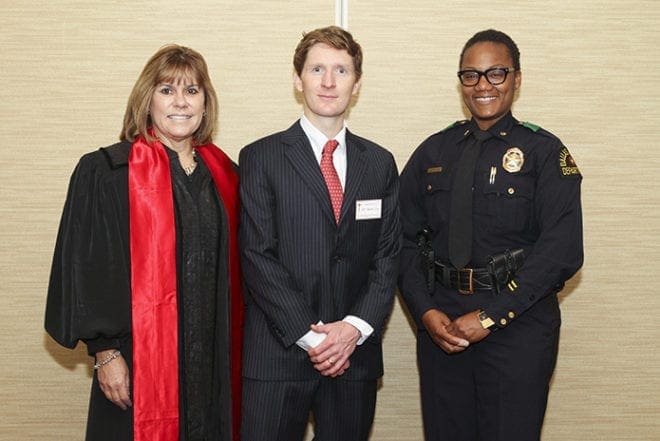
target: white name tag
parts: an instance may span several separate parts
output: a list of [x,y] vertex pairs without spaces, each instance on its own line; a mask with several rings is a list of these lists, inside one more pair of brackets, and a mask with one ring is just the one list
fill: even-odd
[[370,200],[356,200],[356,220],[380,219],[382,214],[382,199],[374,199]]

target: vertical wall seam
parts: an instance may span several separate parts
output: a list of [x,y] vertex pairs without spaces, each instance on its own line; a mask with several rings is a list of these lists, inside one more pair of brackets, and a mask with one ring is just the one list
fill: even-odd
[[335,0],[335,24],[341,27],[346,30],[348,30],[348,0]]

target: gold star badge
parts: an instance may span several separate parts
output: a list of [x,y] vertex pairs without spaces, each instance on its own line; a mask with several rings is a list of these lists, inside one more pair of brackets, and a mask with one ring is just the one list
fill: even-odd
[[517,147],[510,147],[503,156],[502,163],[503,168],[510,173],[515,173],[520,171],[524,163],[524,155],[521,149]]

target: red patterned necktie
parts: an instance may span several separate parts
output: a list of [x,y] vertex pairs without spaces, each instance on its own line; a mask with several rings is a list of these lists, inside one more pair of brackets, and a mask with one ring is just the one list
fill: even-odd
[[335,140],[328,140],[323,148],[320,164],[320,168],[328,189],[331,201],[336,222],[339,223],[339,219],[343,200],[343,191],[339,177],[333,163],[333,154],[339,143]]

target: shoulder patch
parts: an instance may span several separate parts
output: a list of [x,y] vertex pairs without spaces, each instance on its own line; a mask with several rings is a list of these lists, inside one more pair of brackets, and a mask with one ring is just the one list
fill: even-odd
[[469,121],[467,120],[458,120],[441,130],[441,132],[443,132],[458,126],[460,126],[465,124]]
[[572,156],[566,147],[562,146],[561,150],[559,151],[558,160],[559,172],[562,177],[581,176],[581,174]]
[[537,125],[527,121],[519,123],[523,126],[533,131],[534,132],[538,132],[541,127]]

